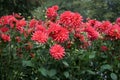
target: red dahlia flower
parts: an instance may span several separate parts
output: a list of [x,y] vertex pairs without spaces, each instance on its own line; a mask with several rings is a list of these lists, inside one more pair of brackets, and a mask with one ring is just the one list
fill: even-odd
[[107,51],[108,50],[107,46],[101,46],[101,51]]
[[23,27],[26,26],[26,22],[23,18],[22,20],[18,20],[16,24],[16,26],[18,30]]
[[36,32],[37,31],[47,32],[46,28],[44,26],[40,25],[37,24],[35,28]]
[[31,21],[30,19],[29,26],[31,28],[35,27],[38,22],[37,20],[33,19]]
[[22,16],[21,15],[17,13],[13,13],[13,16],[18,19],[22,19],[24,17]]
[[9,16],[2,16],[0,19],[0,25],[4,25],[9,24],[9,22],[10,18],[14,18],[13,17],[12,15],[7,15]]
[[18,20],[14,17],[11,17],[9,20],[9,24],[11,28],[14,28]]
[[116,23],[120,26],[120,17],[116,19]]
[[114,25],[109,29],[106,31],[107,35],[114,39],[120,39],[120,27],[116,24]]
[[56,5],[54,6],[53,6],[47,9],[46,14],[48,19],[53,20],[55,20],[58,14],[57,15],[58,6]]
[[52,37],[53,40],[58,42],[62,43],[67,40],[68,40],[69,36],[69,31],[66,29],[55,23],[51,23],[49,29],[48,30],[50,37]]
[[95,28],[96,30],[102,23],[100,21],[96,20],[93,19],[93,20],[90,19],[87,24]]
[[74,13],[70,11],[66,11],[60,15],[60,22],[61,24],[69,29],[69,28],[74,29],[75,29],[75,28],[80,26],[82,20],[82,16],[78,13]]
[[97,21],[93,19],[89,19],[88,22],[88,23],[90,26],[94,26],[96,22]]
[[4,33],[5,32],[9,31],[9,28],[5,26],[6,27],[2,27],[1,26],[0,31]]
[[8,42],[11,41],[10,36],[5,34],[1,34],[1,38],[2,38],[4,42]]
[[46,43],[48,38],[48,37],[47,33],[40,31],[35,31],[35,34],[34,32],[31,39],[34,41],[41,43]]
[[82,42],[86,41],[85,40],[85,36],[79,33],[75,33],[74,36],[80,40]]
[[106,32],[106,30],[108,30],[112,25],[109,21],[105,21],[100,25],[99,30],[99,32]]
[[56,44],[52,46],[49,51],[50,51],[50,55],[55,59],[59,60],[63,58],[65,55],[65,49],[60,45]]
[[99,35],[99,34],[93,27],[89,26],[85,28],[85,32],[87,32],[88,36],[88,38],[92,39],[90,40],[94,40],[98,39]]
[[20,33],[23,33],[24,32],[24,28],[26,25],[27,24],[25,20],[23,19],[21,20],[17,20],[16,25],[16,29],[20,31]]

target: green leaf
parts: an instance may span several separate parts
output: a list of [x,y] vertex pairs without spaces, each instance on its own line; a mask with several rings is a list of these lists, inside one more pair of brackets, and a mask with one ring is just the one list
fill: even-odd
[[60,78],[57,78],[57,80],[60,80]]
[[33,65],[31,61],[30,60],[28,61],[22,61],[22,64],[25,68],[26,66],[33,67]]
[[51,69],[48,73],[49,77],[51,77],[55,76],[57,72],[56,71],[55,69]]
[[90,74],[95,75],[95,72],[90,70],[88,70],[86,71]]
[[69,64],[65,61],[63,61],[63,64],[67,67],[69,67]]
[[89,54],[89,59],[91,59],[95,58],[95,53],[94,53],[90,55]]
[[42,75],[46,77],[47,75],[47,70],[46,69],[42,67],[43,68],[41,68],[37,71],[40,71]]
[[67,79],[69,76],[69,72],[64,72],[64,75]]
[[112,66],[108,64],[104,65],[102,65],[101,68],[102,71],[107,70],[113,71],[112,70]]
[[110,75],[112,79],[113,80],[117,80],[117,75],[115,73],[111,73]]
[[120,63],[118,63],[118,68],[120,68]]

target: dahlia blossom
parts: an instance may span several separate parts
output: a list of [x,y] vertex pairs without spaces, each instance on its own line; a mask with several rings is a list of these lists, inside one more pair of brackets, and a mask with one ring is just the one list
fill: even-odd
[[88,23],[90,26],[94,26],[96,22],[97,21],[93,19],[89,19],[88,22]]
[[85,28],[85,32],[87,32],[88,36],[88,38],[92,39],[90,40],[94,40],[98,39],[99,35],[99,34],[93,27],[89,26]]
[[63,47],[60,45],[56,44],[52,46],[49,51],[50,51],[50,55],[55,59],[59,60],[63,58],[65,55],[65,51],[64,47]]
[[48,30],[50,38],[51,36],[53,40],[58,42],[62,43],[67,40],[68,40],[69,36],[69,31],[66,29],[57,24],[53,23],[51,24],[50,25],[50,26]]
[[26,26],[26,22],[23,18],[22,20],[18,20],[16,24],[16,26],[18,29],[22,27]]
[[46,14],[48,19],[52,20],[56,19],[56,18],[58,14],[57,15],[58,6],[56,5],[54,6],[53,6],[47,9]]
[[31,28],[32,28],[36,26],[36,23],[38,23],[38,21],[34,19],[32,19],[31,21],[30,19],[29,26]]
[[35,34],[34,32],[31,39],[34,41],[38,42],[39,43],[43,43],[43,44],[47,42],[48,37],[47,33],[40,31],[35,31]]
[[82,17],[79,13],[75,13],[70,11],[67,11],[63,12],[60,16],[60,23],[64,25],[63,26],[67,27],[68,28],[73,28],[73,29],[80,26],[80,25],[82,21]]
[[116,19],[116,23],[120,26],[120,17]]
[[16,29],[20,31],[20,33],[23,33],[24,31],[24,26],[26,26],[26,22],[23,18],[22,20],[18,20],[16,23]]
[[100,21],[92,19],[94,20],[91,20],[91,18],[88,22],[89,25],[95,28],[98,28],[102,23]]
[[104,33],[102,32],[106,32],[106,30],[107,30],[113,25],[108,21],[103,21],[103,23],[98,27],[98,31]]
[[10,36],[6,34],[1,34],[1,38],[2,38],[4,42],[8,42],[11,41]]
[[14,28],[18,20],[14,17],[11,17],[9,20],[9,24],[11,28]]
[[5,26],[3,27],[2,28],[1,26],[0,31],[4,33],[5,32],[9,31],[9,28]]
[[75,33],[74,36],[80,40],[82,42],[86,41],[85,40],[85,36],[84,35],[79,33]]
[[22,16],[21,15],[17,13],[13,13],[13,16],[17,19],[22,19],[24,17]]
[[10,18],[14,18],[13,17],[12,15],[7,15],[9,16],[2,16],[0,19],[0,25],[4,25],[9,24],[9,22]]
[[108,47],[103,45],[102,47],[101,45],[101,51],[107,51],[108,49]]
[[116,24],[117,25],[113,25],[111,28],[106,31],[107,35],[114,39],[120,39],[120,27]]
[[47,31],[45,27],[41,25],[39,25],[37,24],[35,28],[36,31],[40,30],[40,31],[44,32],[45,31],[46,32]]

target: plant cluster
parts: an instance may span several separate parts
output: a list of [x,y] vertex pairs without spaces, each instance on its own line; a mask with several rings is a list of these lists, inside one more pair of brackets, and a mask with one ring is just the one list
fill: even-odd
[[120,76],[119,74],[120,70],[119,71],[120,65],[120,52],[119,48],[120,44],[120,18],[117,18],[115,22],[113,24],[109,21],[100,21],[93,19],[89,19],[88,17],[85,21],[83,18],[80,13],[68,11],[64,11],[63,13],[59,14],[57,12],[59,8],[57,5],[56,5],[46,9],[46,13],[45,20],[37,20],[35,19],[27,20],[26,21],[24,17],[17,14],[2,16],[0,19],[0,71],[0,76],[1,80],[40,80],[66,80],[64,79],[73,80],[90,80],[94,79],[103,80],[117,80]]

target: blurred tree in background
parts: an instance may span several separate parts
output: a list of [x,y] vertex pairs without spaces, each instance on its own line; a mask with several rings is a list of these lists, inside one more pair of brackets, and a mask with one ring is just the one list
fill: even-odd
[[32,16],[31,11],[32,10],[39,6],[40,8],[41,4],[39,2],[41,1],[39,0],[0,0],[0,16],[14,13],[20,13],[24,16],[27,17],[28,16]]
[[85,18],[89,17],[94,19],[101,20],[107,20],[114,21],[118,16],[119,18],[120,12],[120,1],[118,0],[0,0],[0,16],[8,14],[12,14],[13,12],[16,13],[20,13],[24,16],[26,17],[30,16],[33,17],[33,16],[38,19],[44,17],[45,8],[46,8],[53,5],[58,5],[60,7],[59,12],[60,13],[64,11],[69,10],[76,12],[78,12]]

